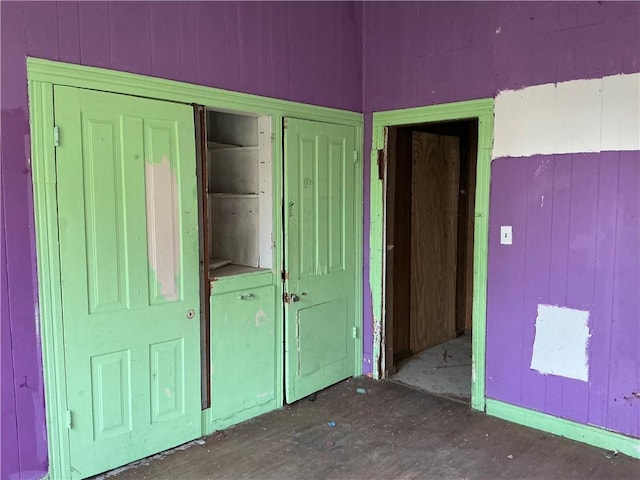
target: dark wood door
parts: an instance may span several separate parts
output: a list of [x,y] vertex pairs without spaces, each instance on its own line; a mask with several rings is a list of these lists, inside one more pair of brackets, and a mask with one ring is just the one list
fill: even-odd
[[411,292],[410,337],[411,351],[415,353],[455,337],[456,273],[460,149],[459,138],[427,133],[413,132],[411,216]]

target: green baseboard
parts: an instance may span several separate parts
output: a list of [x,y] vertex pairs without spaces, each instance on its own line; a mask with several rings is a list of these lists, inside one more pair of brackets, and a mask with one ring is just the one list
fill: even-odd
[[536,429],[608,450],[617,451],[634,458],[640,459],[640,439],[634,438],[593,426],[578,423],[491,399],[486,399],[486,414]]

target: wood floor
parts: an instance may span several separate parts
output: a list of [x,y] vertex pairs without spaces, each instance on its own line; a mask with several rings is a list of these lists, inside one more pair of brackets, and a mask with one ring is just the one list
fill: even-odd
[[[243,478],[266,479],[462,479],[567,479],[640,478],[640,462],[622,455],[612,456],[603,450],[540,432],[471,411],[465,404],[427,394],[419,390],[391,382],[375,382],[365,377],[343,382],[319,393],[313,402],[305,400],[205,438],[190,445],[146,460],[120,471],[108,474],[109,479],[236,479]],[[365,388],[366,394],[357,393],[357,388]]]

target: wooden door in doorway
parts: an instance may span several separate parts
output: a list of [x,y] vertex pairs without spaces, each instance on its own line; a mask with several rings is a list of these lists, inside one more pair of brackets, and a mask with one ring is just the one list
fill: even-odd
[[411,216],[411,278],[410,349],[415,353],[455,337],[456,274],[458,206],[460,161],[460,142],[458,137],[418,132],[413,132]]

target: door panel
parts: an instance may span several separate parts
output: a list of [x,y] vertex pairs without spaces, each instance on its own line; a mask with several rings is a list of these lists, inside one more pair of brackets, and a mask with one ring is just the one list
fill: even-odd
[[413,132],[411,227],[411,335],[411,352],[415,353],[455,337],[456,275],[459,180],[459,137]]
[[213,420],[217,421],[273,401],[276,395],[276,357],[281,354],[280,346],[276,347],[274,314],[275,310],[275,287],[270,285],[222,294],[214,294],[211,298],[212,341],[211,350],[212,381],[211,404]]
[[[59,232],[67,405],[72,417],[69,435],[72,477],[86,477],[189,441],[201,434],[200,407],[199,275],[197,207],[193,113],[188,106],[100,92],[57,86],[54,91],[56,125],[60,128],[60,145],[56,151]],[[186,318],[190,308],[196,313]]]
[[355,167],[354,163],[355,133],[351,127],[288,118],[285,134],[285,267],[290,274],[285,286],[287,292],[300,299],[285,306],[285,337],[286,401],[292,402],[354,374],[355,341],[353,331],[355,324],[355,221]]

